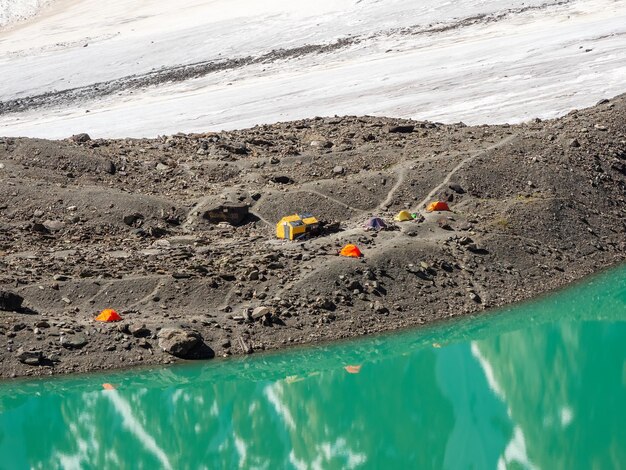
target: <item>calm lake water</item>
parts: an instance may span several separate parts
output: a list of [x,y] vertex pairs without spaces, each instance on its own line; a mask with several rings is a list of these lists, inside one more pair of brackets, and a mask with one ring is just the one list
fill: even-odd
[[[497,468],[598,469],[626,468],[626,265],[547,298],[505,311],[425,329],[335,345],[243,359],[137,371],[48,380],[15,381],[0,383],[0,469],[106,468],[185,469],[191,468],[328,469],[360,468],[383,469]],[[102,384],[110,384],[114,390],[105,390]]]

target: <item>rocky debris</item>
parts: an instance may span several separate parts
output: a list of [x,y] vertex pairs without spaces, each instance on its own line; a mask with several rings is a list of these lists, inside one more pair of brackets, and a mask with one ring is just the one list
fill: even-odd
[[164,351],[174,356],[185,359],[193,357],[193,352],[200,347],[203,343],[201,335],[195,331],[186,330],[181,328],[170,327],[161,329],[158,334],[158,346]]
[[12,312],[16,312],[20,310],[24,301],[23,297],[19,295],[9,291],[4,290],[0,290],[0,310]]
[[253,349],[249,342],[244,339],[243,337],[239,337],[238,339],[238,343],[240,347],[243,354],[249,354],[253,353]]

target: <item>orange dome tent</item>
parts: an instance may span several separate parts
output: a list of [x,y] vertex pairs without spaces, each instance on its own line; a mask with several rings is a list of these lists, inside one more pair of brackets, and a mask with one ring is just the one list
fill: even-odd
[[358,258],[363,256],[362,252],[360,251],[358,247],[353,244],[346,244],[348,245],[344,246],[340,252],[341,256]]
[[95,320],[97,321],[106,322],[112,322],[121,321],[122,319],[121,317],[115,310],[111,309],[105,309],[97,316]]
[[428,212],[439,211],[450,211],[449,207],[447,203],[442,201],[435,201],[437,202],[433,202],[428,206],[427,210]]

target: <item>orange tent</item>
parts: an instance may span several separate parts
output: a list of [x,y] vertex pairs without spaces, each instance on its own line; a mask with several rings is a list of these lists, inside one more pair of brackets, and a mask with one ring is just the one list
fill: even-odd
[[427,210],[428,212],[437,211],[450,211],[449,207],[447,203],[442,201],[435,201],[437,202],[433,202],[428,206]]
[[97,316],[95,320],[97,321],[106,322],[110,322],[121,321],[122,319],[121,317],[115,310],[111,309],[105,309]]
[[340,252],[341,256],[358,258],[364,256],[361,252],[358,247],[353,244],[346,244],[348,245],[344,246]]

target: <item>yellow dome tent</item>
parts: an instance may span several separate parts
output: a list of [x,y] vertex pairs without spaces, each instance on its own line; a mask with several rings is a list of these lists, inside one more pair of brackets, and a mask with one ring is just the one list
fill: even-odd
[[406,210],[402,210],[395,216],[395,220],[400,222],[405,221],[413,220],[413,218],[411,214],[407,211]]

